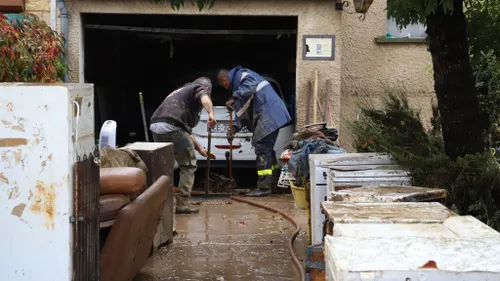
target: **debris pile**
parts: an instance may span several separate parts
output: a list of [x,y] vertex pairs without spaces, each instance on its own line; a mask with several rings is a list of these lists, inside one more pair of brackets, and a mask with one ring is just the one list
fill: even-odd
[[[226,177],[226,176],[214,173],[210,173],[209,183],[210,193],[233,193],[236,188],[237,190],[238,186],[238,185],[235,179],[233,179]],[[205,186],[205,184],[204,179],[201,183],[201,186]]]
[[334,128],[327,128],[322,124],[316,124],[311,126],[307,126],[302,130],[296,133],[293,140],[288,143],[285,147],[286,151],[282,155],[282,159],[288,159],[288,171],[295,177],[297,186],[301,186],[303,181],[309,179],[309,163],[308,158],[309,154],[329,154],[344,153],[346,152],[335,143],[338,137],[338,131]]

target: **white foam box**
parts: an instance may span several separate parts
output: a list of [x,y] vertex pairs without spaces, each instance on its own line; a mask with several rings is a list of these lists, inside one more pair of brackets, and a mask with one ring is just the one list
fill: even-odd
[[473,217],[471,216],[455,216],[447,218],[442,224],[427,224],[423,223],[409,224],[379,224],[375,223],[361,224],[345,224],[339,223],[334,225],[333,236],[338,237],[415,237],[446,237],[451,238],[455,237],[486,238],[496,238],[500,239],[500,233]]
[[335,223],[400,223],[442,223],[448,218],[457,215],[441,204],[436,202],[404,202],[382,203],[358,203],[336,202],[329,201],[327,202],[322,202],[322,209],[327,215],[329,221]]
[[468,237],[451,238],[439,237],[340,237],[326,236],[325,241],[325,268],[327,280],[334,281],[405,281],[409,280],[444,281],[489,281],[500,280],[500,239],[493,237],[486,239],[480,239]]
[[351,188],[340,190],[335,190],[330,193],[330,201],[342,202],[365,203],[373,203],[377,202],[381,203],[394,202],[421,202],[438,201],[444,199],[446,196],[446,190],[442,189],[412,186],[390,185],[378,185],[374,186],[366,186],[355,188]]

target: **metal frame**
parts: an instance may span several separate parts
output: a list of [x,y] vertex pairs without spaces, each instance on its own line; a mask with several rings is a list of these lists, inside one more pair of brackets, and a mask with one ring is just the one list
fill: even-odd
[[292,29],[278,30],[221,30],[188,29],[170,28],[141,27],[131,26],[102,25],[99,24],[85,24],[83,28],[94,29],[107,30],[120,31],[139,32],[156,33],[171,34],[194,35],[286,35],[295,34],[298,32]]
[[[303,35],[302,54],[302,59],[304,60],[317,61],[323,61],[321,60],[330,61],[335,60],[335,35]],[[310,38],[315,39],[331,39],[332,41],[332,53],[331,57],[306,57],[306,50],[307,52],[306,44],[306,40]]]
[[75,183],[74,190],[74,215],[72,220],[73,226],[74,241],[73,248],[73,281],[98,281],[100,277],[99,263],[100,261],[100,247],[99,243],[100,231],[99,213],[100,205],[99,200],[100,196],[99,175],[99,167],[94,161],[100,157],[97,149],[88,155],[77,156],[77,161],[74,166],[74,179]]

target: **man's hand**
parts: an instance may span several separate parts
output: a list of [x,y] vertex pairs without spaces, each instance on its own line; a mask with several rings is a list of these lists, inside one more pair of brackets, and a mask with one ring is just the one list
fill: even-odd
[[212,113],[210,116],[209,114],[209,119],[207,123],[208,128],[212,129],[216,126],[217,122],[216,123],[215,117]]
[[216,158],[214,154],[210,153],[208,153],[208,151],[204,149],[200,149],[199,151],[200,155],[204,156],[204,157],[212,159],[210,160],[215,160]]
[[227,139],[230,144],[234,139],[234,136],[237,131],[237,127],[233,126],[229,131],[228,129],[227,135]]
[[234,109],[235,100],[231,98],[232,99],[229,99],[226,103],[226,107],[229,111],[233,111]]
[[227,139],[230,144],[234,139],[234,133],[229,131],[227,133]]

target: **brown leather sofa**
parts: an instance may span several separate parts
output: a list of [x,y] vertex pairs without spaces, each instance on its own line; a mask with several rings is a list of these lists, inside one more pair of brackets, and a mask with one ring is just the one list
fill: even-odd
[[167,176],[160,176],[150,187],[146,188],[146,174],[139,168],[122,167],[124,168],[100,168],[100,185],[101,190],[100,201],[100,217],[101,235],[105,239],[101,240],[100,281],[131,281],[140,270],[150,254],[154,238],[171,183]]

